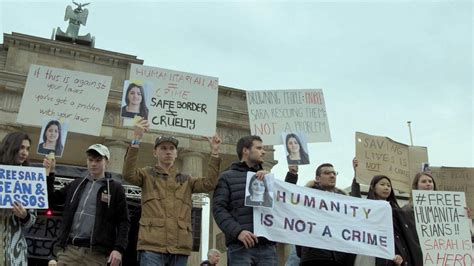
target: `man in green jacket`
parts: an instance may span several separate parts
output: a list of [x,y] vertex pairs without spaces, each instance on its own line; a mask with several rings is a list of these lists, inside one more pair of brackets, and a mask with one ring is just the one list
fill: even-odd
[[154,145],[153,154],[157,161],[156,165],[138,169],[136,166],[140,142],[144,133],[149,127],[148,120],[140,119],[135,126],[133,139],[125,157],[123,176],[126,181],[134,185],[141,187],[142,191],[141,203],[142,207],[141,218],[139,222],[139,232],[137,248],[139,252],[140,265],[163,265],[178,266],[185,265],[192,249],[192,229],[191,225],[192,193],[206,193],[214,190],[217,183],[220,162],[219,151],[221,140],[217,135],[209,139],[211,149],[207,177],[203,178],[192,177],[181,172],[174,165],[177,155],[178,140],[171,136],[162,136],[157,138]]

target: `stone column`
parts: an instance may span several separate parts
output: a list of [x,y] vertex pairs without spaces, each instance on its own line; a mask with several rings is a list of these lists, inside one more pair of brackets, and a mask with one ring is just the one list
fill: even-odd
[[109,164],[107,170],[108,171],[115,173],[122,174],[122,170],[124,162],[124,157],[126,153],[126,151],[129,145],[129,143],[124,141],[110,140],[106,140],[104,144],[104,145],[108,147],[110,154]]
[[0,142],[2,141],[7,134],[20,130],[18,129],[10,126],[6,126],[2,125],[0,127]]
[[205,157],[207,157],[203,154],[199,152],[189,151],[182,151],[180,154],[180,158],[182,161],[181,171],[182,173],[190,175],[194,177],[202,177],[204,174],[203,163]]

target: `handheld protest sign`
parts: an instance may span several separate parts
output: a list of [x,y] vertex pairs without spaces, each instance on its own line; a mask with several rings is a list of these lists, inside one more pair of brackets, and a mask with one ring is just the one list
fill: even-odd
[[303,165],[310,164],[308,149],[306,138],[303,132],[299,132],[295,133],[291,132],[289,133],[283,132],[282,137],[283,143],[286,151],[287,157],[286,157],[288,165]]
[[273,208],[273,202],[274,204],[273,196],[273,192],[274,176],[270,173],[266,175],[263,180],[258,180],[255,172],[247,172],[247,177],[245,195],[245,206]]
[[433,191],[417,190],[413,190],[413,209],[415,217],[417,231],[423,255],[423,265],[427,266],[436,265],[473,265],[474,261],[471,238],[470,227],[470,221],[464,208],[466,204],[464,192]]
[[37,154],[48,155],[54,152],[54,156],[58,157],[62,157],[67,137],[69,123],[62,121],[62,119],[45,119],[41,131],[37,149]]
[[387,201],[361,199],[324,191],[312,188],[298,186],[279,180],[274,181],[274,208],[253,208],[253,215],[254,233],[258,236],[262,236],[272,241],[297,245],[379,257],[389,259],[394,259],[394,238],[391,207]]
[[48,209],[48,196],[46,174],[44,168],[4,165],[0,165],[0,208],[12,208],[14,202],[18,202],[26,208],[33,209]]
[[307,138],[309,143],[320,142],[330,142],[331,138],[323,93],[321,89],[309,89],[307,90],[275,90],[247,91],[247,102],[249,119],[251,134],[260,136],[266,145],[276,145],[281,144],[280,132],[303,132]]
[[98,136],[100,133],[111,83],[112,77],[39,65],[32,65],[29,70],[26,84],[17,118],[18,123],[29,125],[42,126],[41,122],[41,118],[45,117],[55,118],[53,117],[62,118],[70,122],[69,131],[74,132]]
[[[218,78],[154,67],[132,64],[130,72],[130,80],[140,80],[150,84],[150,99],[148,120],[150,124],[150,129],[157,129],[163,131],[173,132],[204,136],[213,136],[216,131],[217,111],[218,83]],[[124,125],[134,125],[132,124],[127,124],[124,118]]]
[[143,118],[148,121],[149,115],[149,108],[151,103],[149,90],[151,85],[149,82],[145,82],[137,80],[131,81],[126,79],[124,82],[122,98],[122,106],[120,110],[120,115],[123,119],[123,126],[134,126],[139,118]]
[[[438,190],[445,191],[455,191],[464,192],[466,201],[468,207],[473,208],[474,204],[474,168],[464,167],[437,167],[431,166],[430,169],[433,177],[436,183]],[[474,218],[474,213],[471,213],[471,218]]]

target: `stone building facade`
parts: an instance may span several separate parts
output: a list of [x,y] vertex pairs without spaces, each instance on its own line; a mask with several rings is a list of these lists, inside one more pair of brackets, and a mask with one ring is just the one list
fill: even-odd
[[[139,59],[135,56],[32,36],[18,33],[5,34],[0,50],[0,138],[13,131],[20,130],[27,132],[32,137],[32,151],[30,157],[33,162],[42,162],[42,156],[38,155],[34,151],[37,146],[41,128],[15,123],[17,118],[30,64],[44,65],[52,67],[98,74],[112,77],[112,81],[102,125],[100,136],[92,136],[69,132],[63,156],[58,160],[59,164],[75,166],[85,166],[85,159],[84,152],[88,146],[94,143],[101,143],[109,147],[111,154],[109,172],[122,173],[123,159],[132,134],[132,129],[121,127],[120,109],[123,83],[128,78],[131,64],[143,64],[145,60]],[[221,151],[222,160],[221,169],[225,168],[233,161],[237,160],[235,149],[235,144],[240,137],[250,134],[245,91],[219,85],[217,119],[217,132],[223,140]],[[177,164],[184,172],[198,176],[205,174],[209,149],[208,140],[199,137],[182,134],[173,134],[180,140],[179,155]],[[155,160],[152,154],[154,139],[162,132],[155,130],[151,130],[145,134],[140,150],[139,161],[139,167],[155,164]],[[211,217],[210,226],[209,247],[225,251],[224,241],[222,235]],[[267,162],[264,167],[269,171],[276,162],[273,158],[273,146],[266,146],[267,154]],[[198,265],[201,255],[197,252],[190,257],[189,265]],[[225,265],[226,259],[224,254],[221,265]]]

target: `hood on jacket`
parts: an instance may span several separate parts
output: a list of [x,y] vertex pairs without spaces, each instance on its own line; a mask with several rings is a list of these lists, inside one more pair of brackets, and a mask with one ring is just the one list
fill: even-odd
[[253,167],[249,167],[246,163],[245,161],[236,161],[231,164],[227,170],[234,170],[238,171],[243,172],[251,171],[256,172],[263,169],[262,165],[261,164],[257,164],[257,165]]

